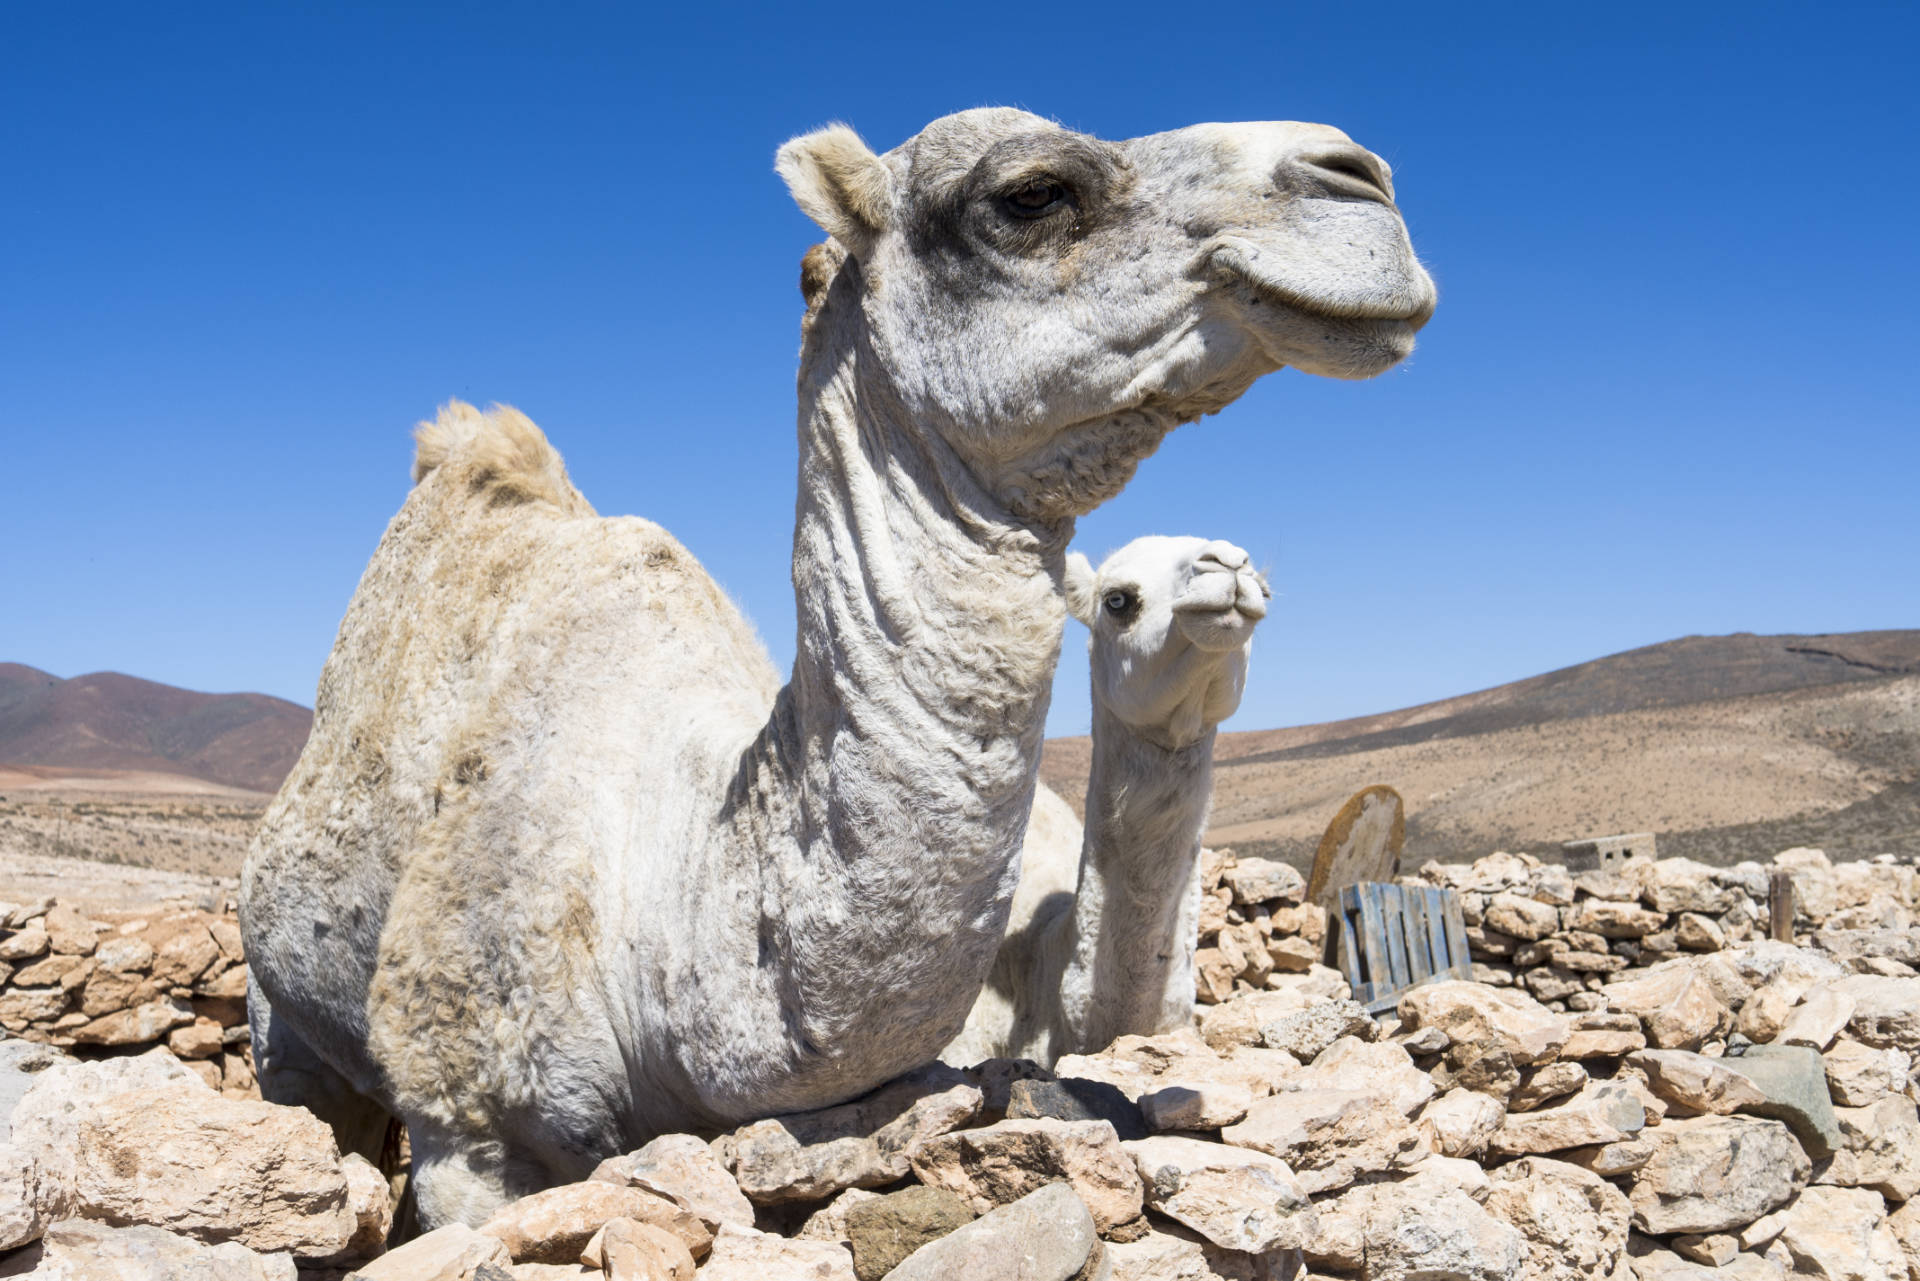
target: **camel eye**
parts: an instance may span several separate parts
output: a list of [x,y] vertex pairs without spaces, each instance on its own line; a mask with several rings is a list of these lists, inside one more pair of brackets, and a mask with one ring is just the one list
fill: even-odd
[[1135,604],[1135,598],[1132,592],[1122,589],[1116,589],[1106,593],[1103,599],[1103,605],[1110,614],[1116,617],[1123,617],[1132,612]]
[[1069,192],[1062,184],[1046,178],[1033,178],[1003,195],[1002,204],[1008,213],[1017,218],[1032,219],[1043,217],[1069,203]]

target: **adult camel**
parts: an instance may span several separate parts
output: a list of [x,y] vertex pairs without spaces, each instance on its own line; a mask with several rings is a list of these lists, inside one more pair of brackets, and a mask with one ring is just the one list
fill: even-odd
[[1116,493],[1169,429],[1218,410],[1281,366],[1343,378],[1371,377],[1406,357],[1435,297],[1406,237],[1385,164],[1330,127],[1291,123],[1213,124],[1109,143],[1012,109],[946,116],[883,156],[837,125],[786,144],[776,161],[797,202],[839,246],[811,262],[822,295],[805,328],[798,381],[800,461],[793,562],[798,652],[784,687],[746,620],[677,541],[647,520],[595,516],[540,433],[517,413],[452,406],[421,433],[415,485],[372,557],[321,677],[311,741],[263,821],[243,873],[241,916],[254,984],[249,1011],[264,1094],[312,1108],[364,1151],[392,1112],[409,1126],[421,1222],[478,1221],[507,1199],[571,1178],[654,1134],[831,1104],[931,1059],[960,1029],[998,947],[1014,889],[1063,619],[1064,554],[1076,518]]

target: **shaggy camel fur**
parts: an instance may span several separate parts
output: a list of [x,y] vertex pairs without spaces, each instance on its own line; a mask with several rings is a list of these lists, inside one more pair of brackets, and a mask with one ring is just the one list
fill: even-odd
[[[1050,812],[1066,805],[1043,786],[1038,790],[1007,934],[964,1031],[941,1057],[961,1066],[994,1056],[1030,1058],[1050,1067],[1062,1054],[1095,1052],[1125,1034],[1152,1035],[1190,1024],[1196,997],[1192,963],[1197,923],[1200,841],[1210,803],[1211,757],[1217,727],[1240,704],[1254,627],[1267,612],[1268,589],[1242,548],[1194,537],[1136,539],[1093,570],[1078,553],[1068,557],[1068,610],[1088,627],[1094,715],[1085,829]],[[1055,834],[1071,823],[1071,843]]]
[[1406,356],[1435,299],[1394,207],[1386,166],[1330,127],[1296,124],[1207,125],[1115,143],[1072,132],[1024,112],[988,108],[943,118],[881,157],[838,125],[783,146],[776,163],[798,202],[840,245],[806,268],[819,297],[805,327],[798,378],[800,459],[793,560],[797,657],[784,688],[743,615],[672,536],[644,519],[594,516],[537,430],[515,412],[453,406],[421,434],[418,482],[376,549],[322,674],[311,741],[259,828],[240,888],[257,1062],[267,1098],[310,1105],[363,1151],[390,1110],[408,1125],[421,1222],[479,1221],[504,1201],[564,1180],[661,1132],[706,1128],[847,1099],[933,1058],[960,1030],[999,945],[1014,889],[1063,619],[1066,550],[1075,518],[1116,493],[1168,430],[1221,408],[1283,364],[1344,378],[1376,375]]

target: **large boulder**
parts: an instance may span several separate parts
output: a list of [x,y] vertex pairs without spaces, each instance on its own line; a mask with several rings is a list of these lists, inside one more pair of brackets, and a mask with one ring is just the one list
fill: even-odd
[[324,1259],[339,1254],[356,1235],[358,1223],[332,1130],[304,1109],[224,1098],[198,1085],[177,1084],[119,1094],[95,1105],[77,1127],[73,1203],[82,1216],[119,1224],[148,1224],[205,1240],[234,1240],[262,1252],[287,1251],[301,1258]]
[[1221,1248],[1251,1253],[1301,1248],[1317,1230],[1313,1205],[1285,1162],[1266,1154],[1210,1142],[1174,1137],[1155,1137],[1123,1145],[1136,1164],[1145,1190],[1146,1206],[1181,1223]]
[[1487,1213],[1517,1229],[1526,1241],[1528,1281],[1580,1281],[1613,1273],[1627,1245],[1631,1208],[1625,1195],[1601,1177],[1577,1166],[1538,1157],[1526,1157],[1494,1170],[1484,1204]]
[[1740,1228],[1784,1205],[1806,1186],[1812,1163],[1786,1126],[1778,1121],[1740,1116],[1708,1116],[1668,1121],[1646,1133],[1654,1148],[1647,1162],[1636,1171],[1630,1195],[1635,1226],[1648,1234],[1713,1233]]

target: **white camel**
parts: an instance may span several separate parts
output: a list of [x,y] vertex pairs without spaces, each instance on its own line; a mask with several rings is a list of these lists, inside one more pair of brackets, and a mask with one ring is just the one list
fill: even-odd
[[962,1034],[940,1056],[960,1066],[997,1056],[1030,1058],[1050,1067],[1062,1054],[1095,1052],[1123,1034],[1154,1035],[1192,1022],[1201,838],[1210,803],[1212,751],[1218,724],[1237,709],[1243,691],[1253,630],[1267,612],[1268,588],[1242,548],[1196,537],[1135,539],[1094,569],[1076,552],[1067,559],[1068,612],[1088,627],[1093,711],[1092,750],[1084,831],[1061,800],[1042,784],[1037,792],[1007,934]]
[[1387,166],[1331,127],[1288,123],[1209,125],[1111,143],[1019,111],[987,108],[947,117],[880,157],[839,125],[786,144],[776,164],[799,204],[839,245],[805,273],[821,293],[805,327],[798,378],[800,457],[794,552],[797,656],[784,688],[747,621],[682,546],[649,521],[595,516],[538,430],[515,412],[453,406],[421,433],[415,487],[374,553],[321,677],[311,741],[262,823],[241,882],[256,1057],[267,1098],[310,1105],[363,1151],[393,1112],[409,1127],[421,1223],[468,1222],[664,1131],[709,1128],[847,1099],[934,1057],[960,1030],[999,945],[1014,888],[1063,621],[1063,578],[1073,520],[1117,492],[1168,430],[1221,408],[1282,365],[1339,377],[1370,377],[1406,357],[1435,300],[1394,206]]

